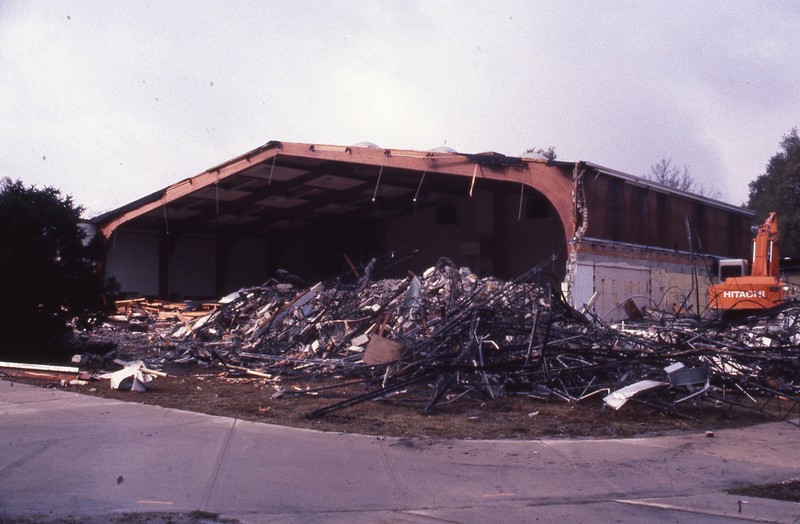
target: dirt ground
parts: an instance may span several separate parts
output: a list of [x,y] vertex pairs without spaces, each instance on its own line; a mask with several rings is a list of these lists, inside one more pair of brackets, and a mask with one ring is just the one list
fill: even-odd
[[148,392],[112,390],[107,380],[93,380],[84,385],[68,385],[57,378],[8,377],[13,380],[89,395],[267,423],[318,430],[411,438],[513,439],[558,438],[616,438],[673,433],[679,431],[711,431],[774,420],[758,412],[716,407],[708,403],[683,407],[678,415],[668,415],[646,405],[630,402],[618,411],[604,407],[599,395],[574,404],[560,399],[541,400],[525,395],[509,396],[493,400],[461,398],[442,403],[429,413],[423,412],[431,390],[425,384],[396,397],[367,401],[317,417],[309,416],[313,411],[373,390],[375,385],[334,376],[307,376],[263,378],[246,376],[235,376],[221,368],[192,365],[169,364],[162,369],[169,376],[156,378],[147,384]]
[[791,501],[800,503],[800,479],[790,479],[783,482],[748,486],[730,491],[727,493],[745,496]]

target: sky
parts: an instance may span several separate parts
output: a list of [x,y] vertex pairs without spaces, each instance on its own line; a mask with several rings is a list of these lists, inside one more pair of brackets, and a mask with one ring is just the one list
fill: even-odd
[[637,176],[647,175],[653,165],[666,157],[728,203],[746,203],[749,183],[762,173],[785,135],[800,124],[800,3],[793,1],[493,1],[385,0],[354,1],[0,0],[0,176],[59,189],[84,208],[87,217],[108,211],[272,141],[346,145],[369,141],[386,148],[425,150],[444,145],[465,153],[492,151],[518,156],[529,148],[554,147],[560,161],[583,160]]

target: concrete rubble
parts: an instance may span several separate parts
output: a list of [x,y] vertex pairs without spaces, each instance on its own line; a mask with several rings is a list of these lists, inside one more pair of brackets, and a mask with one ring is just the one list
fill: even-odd
[[197,363],[222,367],[234,375],[249,374],[265,378],[313,374],[351,383],[356,378],[372,386],[367,393],[341,401],[312,413],[318,416],[368,400],[388,397],[409,399],[429,411],[462,397],[489,400],[516,394],[575,402],[597,396],[613,409],[624,409],[624,404],[634,399],[669,414],[681,415],[682,407],[701,404],[721,409],[738,406],[764,411],[783,419],[796,420],[800,410],[800,306],[796,302],[733,320],[703,318],[643,307],[641,317],[613,325],[605,322],[586,307],[579,311],[569,306],[558,291],[545,284],[539,266],[511,281],[478,276],[444,258],[423,273],[399,279],[373,279],[374,261],[356,278],[341,278],[309,285],[285,272],[260,286],[242,289],[217,303],[185,303],[181,306],[129,300],[103,329],[135,337],[155,349],[155,357],[148,357],[150,367],[166,363]]

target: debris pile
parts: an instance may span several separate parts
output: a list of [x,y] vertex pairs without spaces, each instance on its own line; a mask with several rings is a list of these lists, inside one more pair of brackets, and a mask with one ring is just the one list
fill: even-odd
[[162,358],[175,362],[198,362],[223,366],[232,373],[245,373],[261,377],[309,374],[351,381],[357,378],[373,386],[368,392],[313,412],[317,416],[367,400],[392,396],[422,403],[427,410],[465,396],[491,400],[511,393],[575,402],[599,395],[614,410],[632,399],[678,415],[681,406],[709,400],[720,406],[739,405],[762,410],[770,408],[784,418],[800,407],[800,308],[794,303],[732,322],[709,318],[695,318],[644,308],[644,318],[615,325],[605,323],[586,308],[579,312],[568,305],[557,291],[541,283],[540,266],[511,281],[480,277],[444,258],[434,267],[403,279],[372,280],[372,263],[355,282],[345,283],[342,279],[308,286],[287,275],[238,292],[193,316],[178,312],[175,320],[165,322],[165,306],[149,312],[150,317],[130,321],[153,326],[147,336],[156,336]]

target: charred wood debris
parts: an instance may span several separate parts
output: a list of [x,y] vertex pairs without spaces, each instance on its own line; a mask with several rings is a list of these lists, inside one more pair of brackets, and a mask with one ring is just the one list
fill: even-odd
[[[150,350],[138,369],[148,370],[169,363],[193,363],[218,367],[232,377],[250,376],[275,381],[278,394],[301,395],[360,382],[366,392],[331,404],[309,414],[317,417],[369,400],[389,398],[418,403],[423,411],[437,410],[462,397],[486,401],[510,395],[577,402],[591,398],[603,398],[602,408],[620,409],[629,400],[646,403],[666,413],[681,416],[682,406],[744,407],[764,411],[794,423],[800,414],[800,305],[796,302],[733,320],[679,314],[648,306],[624,322],[608,323],[584,306],[580,311],[567,304],[555,285],[547,283],[542,271],[548,260],[510,281],[478,276],[445,258],[420,275],[410,273],[403,279],[378,279],[375,259],[353,276],[309,285],[284,272],[260,286],[243,289],[212,304],[192,303],[167,304],[138,299],[118,302],[118,312],[101,329],[144,339]],[[281,378],[310,375],[329,380],[322,388],[279,388]]]

